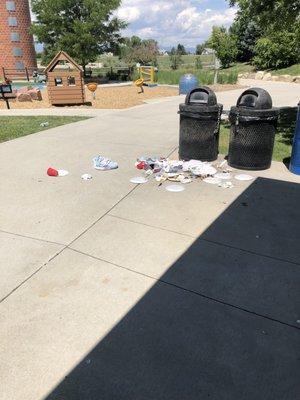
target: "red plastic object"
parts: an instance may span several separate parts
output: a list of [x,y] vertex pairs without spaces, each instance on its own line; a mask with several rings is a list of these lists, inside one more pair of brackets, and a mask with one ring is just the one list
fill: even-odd
[[142,170],[145,168],[146,164],[143,160],[142,163],[141,161],[138,165],[137,163],[137,169]]
[[49,167],[47,171],[47,175],[50,176],[58,176],[58,171],[56,169]]

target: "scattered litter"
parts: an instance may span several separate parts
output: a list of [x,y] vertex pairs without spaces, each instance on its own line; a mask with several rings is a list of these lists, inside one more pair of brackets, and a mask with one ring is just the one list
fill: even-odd
[[254,179],[254,177],[250,175],[246,174],[238,174],[237,176],[236,174],[234,178],[240,181],[249,181]]
[[145,178],[141,176],[137,177],[134,177],[130,179],[130,182],[136,184],[143,184],[148,182],[149,181]]
[[86,180],[91,180],[92,179],[92,175],[88,174],[83,174],[81,177],[81,179]]
[[51,167],[49,167],[47,171],[47,175],[50,176],[54,176],[54,177],[58,176],[58,170],[55,169]]
[[167,187],[166,185],[166,190],[172,192],[181,192],[185,190],[185,188],[183,186],[179,185],[168,185]]
[[63,169],[59,169],[58,172],[58,176],[63,177],[68,175],[70,173],[68,171]]
[[218,172],[220,173],[216,173],[214,176],[219,179],[224,180],[230,180],[232,178],[230,173],[228,172]]
[[50,176],[56,177],[58,176],[62,177],[68,175],[69,173],[68,171],[61,169],[57,169],[50,167],[49,167],[47,171],[47,175]]
[[111,170],[119,168],[117,162],[111,160],[111,159],[103,157],[99,155],[97,156],[95,156],[92,161],[93,161],[93,165],[95,169],[100,170]]
[[231,183],[233,182],[228,181],[224,182],[222,180],[222,182],[218,184],[218,186],[224,188],[228,188],[230,189],[234,187],[235,186]]
[[203,182],[216,185],[220,184],[222,182],[221,179],[220,179],[216,177],[206,177],[208,178],[204,178],[203,181]]
[[49,122],[47,121],[48,122],[44,122],[40,123],[41,128],[42,127],[46,127],[49,126]]
[[227,160],[223,160],[218,166],[218,168],[222,168],[227,164]]
[[210,163],[197,160],[190,160],[188,161],[183,163],[183,171],[186,172],[191,172],[193,175],[198,176],[206,177],[207,176],[211,176],[217,173],[217,171]]

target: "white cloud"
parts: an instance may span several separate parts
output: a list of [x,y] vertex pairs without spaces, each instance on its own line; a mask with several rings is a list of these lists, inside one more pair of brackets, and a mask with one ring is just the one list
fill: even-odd
[[180,42],[186,46],[194,47],[208,38],[214,25],[221,25],[230,26],[235,16],[236,12],[236,8],[229,8],[227,0],[123,0],[121,8],[117,11],[117,15],[128,22],[129,26],[124,32],[125,36],[138,35],[144,38],[152,38],[157,40],[162,48],[175,45]]
[[117,14],[118,18],[122,19],[129,23],[131,23],[139,19],[141,13],[138,7],[122,7],[118,9]]

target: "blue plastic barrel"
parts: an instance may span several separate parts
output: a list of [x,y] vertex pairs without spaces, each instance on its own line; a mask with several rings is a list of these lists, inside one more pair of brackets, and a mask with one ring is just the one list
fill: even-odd
[[297,121],[294,139],[292,151],[292,153],[290,165],[290,171],[295,174],[300,175],[300,103],[299,101],[298,108]]
[[179,87],[179,94],[187,94],[192,90],[198,87],[199,85],[198,79],[194,75],[190,74],[185,74],[180,78]]

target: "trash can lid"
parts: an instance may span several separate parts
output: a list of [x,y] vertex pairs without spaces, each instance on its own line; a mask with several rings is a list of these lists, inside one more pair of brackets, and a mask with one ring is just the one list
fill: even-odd
[[272,109],[272,99],[269,93],[265,90],[261,88],[250,88],[243,92],[237,101],[237,107],[250,109],[255,110],[261,110]]
[[190,91],[187,95],[185,100],[185,104],[188,105],[198,105],[213,106],[217,105],[217,99],[215,94],[209,87],[205,86],[200,86]]

